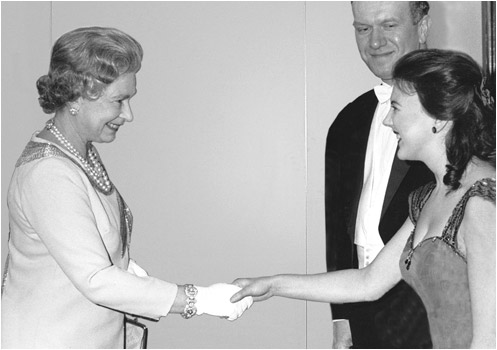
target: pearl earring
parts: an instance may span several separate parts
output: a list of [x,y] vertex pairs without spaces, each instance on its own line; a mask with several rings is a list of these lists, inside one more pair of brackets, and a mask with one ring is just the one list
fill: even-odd
[[432,129],[432,133],[436,134],[437,132],[437,130],[435,126],[433,126]]
[[77,115],[79,110],[74,107],[71,107],[69,110],[69,111],[72,116],[76,116]]

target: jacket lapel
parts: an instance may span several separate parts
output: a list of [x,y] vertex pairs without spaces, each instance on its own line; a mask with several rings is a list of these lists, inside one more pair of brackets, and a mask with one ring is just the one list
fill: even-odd
[[410,167],[405,161],[400,160],[397,156],[397,151],[392,165],[391,172],[388,183],[383,204],[380,219],[381,220],[395,194],[407,173]]
[[356,190],[351,203],[351,212],[349,216],[348,228],[348,232],[352,242],[354,242],[356,221],[357,217],[359,202],[362,191],[364,176],[364,165],[368,140],[372,122],[378,102],[377,97],[372,89],[369,93],[367,101],[360,108],[357,112],[361,119],[360,123],[363,123],[363,129],[360,131],[361,135],[357,138],[360,143],[358,146],[361,150],[361,157],[358,158],[358,162],[354,164],[354,171],[359,175],[355,176],[351,175],[349,178],[357,181],[353,186]]

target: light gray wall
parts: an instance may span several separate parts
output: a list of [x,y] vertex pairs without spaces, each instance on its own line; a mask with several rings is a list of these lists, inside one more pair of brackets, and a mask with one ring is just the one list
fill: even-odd
[[[35,80],[47,72],[51,45],[63,33],[80,26],[100,25],[120,28],[140,41],[145,51],[143,67],[138,76],[138,95],[131,101],[136,120],[121,129],[115,143],[97,145],[112,179],[132,209],[135,221],[131,255],[153,275],[173,282],[206,285],[220,281],[230,282],[237,277],[284,273],[314,273],[325,271],[324,224],[324,148],[327,129],[343,106],[377,83],[360,59],[355,45],[349,2],[2,2],[2,267],[4,262],[8,232],[6,192],[15,161],[33,132],[42,128],[48,116],[43,114],[37,103]],[[186,321],[177,315],[168,316],[157,323],[148,323],[151,330],[149,348],[327,348],[331,345],[331,318],[328,305],[294,300],[273,299],[253,306],[241,319],[233,323],[205,316]],[[469,52],[481,63],[480,2],[432,2],[435,35],[430,39],[430,47],[451,47]]]

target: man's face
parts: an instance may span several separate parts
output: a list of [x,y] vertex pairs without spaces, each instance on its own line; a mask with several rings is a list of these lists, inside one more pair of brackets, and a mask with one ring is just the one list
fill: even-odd
[[392,68],[397,60],[404,55],[419,48],[420,44],[425,42],[426,36],[423,27],[423,20],[417,24],[413,24],[413,19],[410,12],[409,2],[385,2],[353,1],[352,6],[354,19],[355,37],[361,57],[368,67],[374,74],[385,82],[391,84],[391,74]]

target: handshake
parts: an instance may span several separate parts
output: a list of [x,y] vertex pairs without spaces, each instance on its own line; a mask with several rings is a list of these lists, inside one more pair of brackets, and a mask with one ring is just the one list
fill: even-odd
[[[196,315],[206,314],[223,318],[233,321],[240,317],[244,311],[251,307],[253,303],[253,298],[249,295],[238,293],[242,288],[234,284],[221,283],[217,283],[207,287],[195,286],[191,284],[180,286],[174,304],[176,311],[182,310],[181,315],[185,318],[190,318]],[[148,277],[148,273],[142,268],[131,258],[128,267],[128,272],[140,277]],[[238,280],[233,283],[240,284]],[[236,301],[231,303],[230,299]]]
[[251,307],[253,300],[250,296],[244,298],[239,301],[232,303],[229,299],[242,288],[232,284],[222,283],[217,283],[208,287],[204,287],[189,285],[184,285],[184,290],[187,297],[185,309],[182,315],[185,318],[190,318],[195,315],[199,315],[206,314],[223,318],[233,321],[240,317],[244,311]]

